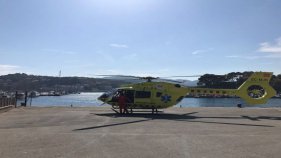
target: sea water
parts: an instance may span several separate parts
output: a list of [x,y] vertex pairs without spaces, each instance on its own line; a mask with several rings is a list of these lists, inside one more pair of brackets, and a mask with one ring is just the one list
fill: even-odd
[[[89,93],[73,94],[61,96],[43,96],[35,98],[29,99],[27,103],[27,106],[45,107],[56,106],[64,106],[83,107],[100,106],[107,105],[97,99],[102,93],[98,92],[95,93]],[[236,104],[241,104],[245,106],[247,106],[244,102],[244,101],[239,98],[184,98],[181,102],[176,105],[176,106],[181,107],[235,107],[238,105]],[[251,106],[252,107],[281,107],[281,99],[277,99],[273,98],[268,101],[267,103],[268,104]],[[24,101],[20,101],[18,102],[22,102]]]

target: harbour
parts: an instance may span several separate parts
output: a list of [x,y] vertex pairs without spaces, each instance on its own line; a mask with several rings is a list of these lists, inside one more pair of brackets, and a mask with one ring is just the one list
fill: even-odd
[[[27,102],[27,106],[44,107],[60,106],[65,107],[70,107],[71,105],[75,107],[88,107],[103,106],[107,105],[102,103],[104,102],[99,101],[97,98],[102,95],[103,92],[97,92],[85,93],[86,92],[78,94],[73,94],[58,96],[42,96],[30,99]],[[254,106],[248,105],[242,100],[239,98],[193,98],[187,97],[189,98],[184,98],[181,102],[174,106],[179,107],[235,107],[238,105],[237,104],[241,103],[245,105],[245,107],[260,107],[262,108],[281,107],[281,99],[277,98],[273,98],[269,100],[267,104],[257,105]],[[21,100],[17,102],[19,103],[18,104],[23,101]],[[31,105],[30,103],[31,100]]]

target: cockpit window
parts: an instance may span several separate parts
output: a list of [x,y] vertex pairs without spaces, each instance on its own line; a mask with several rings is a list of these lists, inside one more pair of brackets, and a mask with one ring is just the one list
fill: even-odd
[[109,98],[114,96],[118,90],[119,89],[113,89],[111,90],[106,92],[101,95],[100,98],[101,99]]
[[106,92],[105,93],[105,94],[110,95],[111,95],[117,92],[119,90],[117,89],[111,89],[110,91]]
[[120,94],[124,92],[123,90],[117,89],[116,88],[116,92],[115,90],[114,93],[112,93],[111,97],[112,95],[112,100],[110,101],[115,102],[117,102],[120,95]]
[[151,96],[151,92],[149,91],[136,91],[135,96],[137,98],[150,98]]

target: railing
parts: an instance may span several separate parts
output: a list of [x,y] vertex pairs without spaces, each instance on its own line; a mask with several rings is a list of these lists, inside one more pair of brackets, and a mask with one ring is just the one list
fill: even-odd
[[14,105],[15,107],[16,103],[16,98],[0,98],[0,108],[3,107],[11,105]]

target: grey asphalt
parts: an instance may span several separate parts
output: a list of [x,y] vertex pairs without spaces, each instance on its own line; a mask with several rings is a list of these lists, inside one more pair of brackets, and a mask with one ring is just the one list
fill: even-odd
[[165,109],[162,113],[155,115],[148,113],[139,113],[122,116],[116,114],[107,107],[79,108],[61,108],[57,107],[49,108],[17,108],[0,114],[0,158],[51,158],[55,157],[76,158],[91,158],[95,157],[108,158],[133,158],[152,157],[171,158],[185,157],[197,158],[281,158],[281,109],[251,108],[245,108],[241,109],[235,108],[173,108]]

